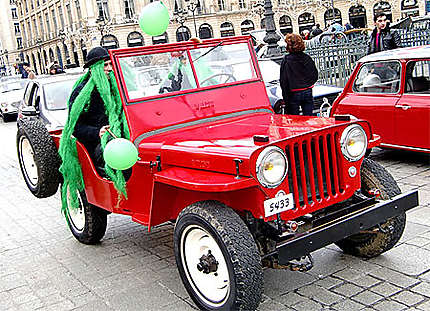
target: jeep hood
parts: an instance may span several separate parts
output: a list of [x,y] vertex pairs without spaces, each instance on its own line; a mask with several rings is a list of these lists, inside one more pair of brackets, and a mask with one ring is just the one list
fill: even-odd
[[[213,122],[202,122],[201,124],[189,126],[185,124],[174,130],[167,130],[161,133],[153,135],[142,140],[139,146],[140,154],[148,160],[155,160],[155,155],[161,155],[161,161],[164,168],[168,166],[177,166],[235,174],[236,170],[234,159],[241,159],[241,175],[250,176],[251,168],[250,159],[253,152],[280,141],[344,123],[333,118],[321,118],[285,115],[277,115],[269,113],[256,113],[245,116],[230,118]],[[260,142],[255,140],[255,135],[269,138],[267,142]]]

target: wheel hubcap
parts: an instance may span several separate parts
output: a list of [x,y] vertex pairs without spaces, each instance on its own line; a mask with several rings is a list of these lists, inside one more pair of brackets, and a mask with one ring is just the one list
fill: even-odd
[[37,185],[38,181],[38,173],[36,164],[34,158],[34,151],[29,141],[26,137],[22,136],[20,140],[19,147],[20,145],[20,156],[22,165],[24,169],[25,176],[27,181],[34,187]]
[[193,225],[186,228],[182,234],[180,247],[182,262],[186,276],[194,291],[206,304],[216,307],[225,303],[229,296],[230,290],[230,280],[227,263],[220,247],[213,237],[205,230],[201,226]]

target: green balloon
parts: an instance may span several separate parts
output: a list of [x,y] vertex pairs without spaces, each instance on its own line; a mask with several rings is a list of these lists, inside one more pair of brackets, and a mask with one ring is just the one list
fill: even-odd
[[160,1],[157,1],[150,3],[143,8],[140,15],[139,20],[139,24],[142,31],[151,36],[158,36],[162,34],[166,31],[169,24],[169,14],[167,9],[165,5]]
[[133,166],[136,162],[138,158],[138,152],[136,148],[133,143],[126,139],[122,138],[117,138],[112,140],[107,143],[104,149],[103,156],[106,162],[111,168],[119,170],[124,170],[129,168]]

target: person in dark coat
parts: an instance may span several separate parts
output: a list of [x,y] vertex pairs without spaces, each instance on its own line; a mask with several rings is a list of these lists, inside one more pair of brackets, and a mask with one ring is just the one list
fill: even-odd
[[[95,86],[91,93],[90,102],[87,109],[81,113],[77,122],[76,123],[73,134],[86,148],[96,167],[105,165],[102,157],[102,153],[100,145],[102,137],[109,127],[109,122],[104,103],[97,88]],[[84,68],[90,68],[90,66],[100,60],[104,60],[104,70],[108,78],[112,67],[111,61],[107,50],[101,47],[97,47],[88,52],[86,64],[84,64]],[[73,90],[69,100],[69,111],[70,111],[75,100],[87,83],[90,77],[86,78],[78,85]]]
[[311,57],[303,52],[305,48],[304,42],[300,35],[294,34],[287,34],[285,38],[287,54],[283,58],[280,69],[280,84],[284,101],[287,106],[287,114],[299,115],[299,108],[301,107],[303,115],[312,116],[313,104],[312,88],[318,79],[318,72],[314,62]]
[[368,44],[367,54],[370,54],[381,51],[394,49],[402,47],[400,35],[394,30],[391,30],[389,26],[389,22],[385,13],[379,13],[374,16],[375,27],[371,34]]

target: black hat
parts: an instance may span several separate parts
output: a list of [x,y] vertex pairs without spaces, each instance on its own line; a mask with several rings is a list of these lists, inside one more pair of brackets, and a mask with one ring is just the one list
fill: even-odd
[[83,67],[86,68],[88,68],[96,62],[100,60],[105,60],[110,58],[110,57],[107,50],[105,48],[101,47],[95,47],[89,51],[86,58],[86,62]]

